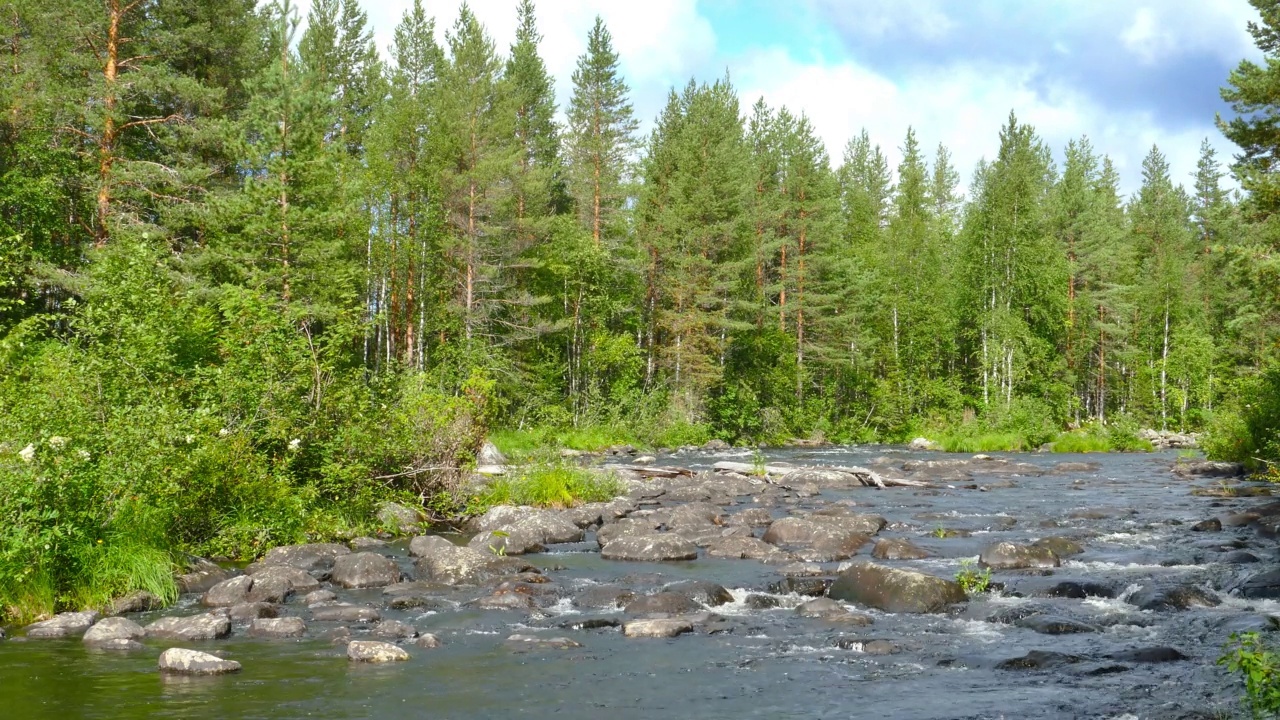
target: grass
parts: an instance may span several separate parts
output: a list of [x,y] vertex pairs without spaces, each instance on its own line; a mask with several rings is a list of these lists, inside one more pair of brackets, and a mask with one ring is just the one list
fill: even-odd
[[956,581],[962,588],[966,594],[978,594],[983,593],[990,589],[991,581],[991,572],[989,568],[979,568],[973,559],[967,558],[961,560],[961,566],[955,577]]
[[1055,453],[1090,453],[1109,452],[1113,449],[1109,438],[1093,434],[1074,432],[1066,432],[1059,435],[1053,442],[1052,446]]
[[622,492],[621,484],[612,475],[604,475],[561,463],[530,465],[509,476],[497,478],[468,502],[468,514],[477,515],[496,505],[525,505],[538,507],[559,508],[572,507],[583,503],[608,501]]
[[939,442],[945,452],[957,453],[1017,452],[1031,449],[1024,437],[1015,433],[985,433],[976,435],[944,435]]
[[686,445],[701,445],[712,438],[710,428],[704,425],[676,422],[650,428],[633,428],[620,425],[596,424],[573,427],[544,426],[521,429],[506,429],[493,432],[489,438],[499,450],[513,459],[529,457],[546,448],[564,448],[588,452],[597,452],[613,446],[630,445],[642,450],[653,450],[657,448],[674,448]]

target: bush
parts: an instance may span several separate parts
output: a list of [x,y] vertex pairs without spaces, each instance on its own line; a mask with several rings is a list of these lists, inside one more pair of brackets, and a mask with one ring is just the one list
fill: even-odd
[[525,505],[539,507],[562,508],[573,507],[583,503],[608,501],[622,492],[621,484],[611,475],[604,475],[560,462],[546,462],[521,468],[514,476],[496,478],[468,503],[467,515],[479,515],[495,505]]
[[1280,657],[1265,646],[1257,633],[1233,633],[1223,655],[1218,659],[1217,664],[1226,667],[1228,671],[1239,676],[1245,686],[1245,696],[1242,700],[1254,718],[1280,718]]

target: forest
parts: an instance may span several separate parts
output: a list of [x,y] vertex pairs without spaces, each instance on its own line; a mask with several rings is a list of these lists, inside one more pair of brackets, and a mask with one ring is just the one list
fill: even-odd
[[1280,276],[1276,156],[1280,148],[1280,2],[1251,0],[1263,22],[1249,27],[1267,62],[1242,61],[1222,89],[1235,114],[1218,125],[1242,152],[1220,159],[1206,139],[1194,177],[1174,178],[1159,146],[1146,153],[1139,190],[1126,196],[1116,167],[1084,137],[1052,149],[1012,111],[998,133],[998,152],[974,168],[955,168],[948,149],[903,127],[897,167],[865,131],[832,158],[802,109],[742,103],[729,75],[676,88],[644,137],[607,27],[597,18],[577,62],[569,106],[557,107],[531,0],[519,1],[516,42],[500,49],[466,5],[447,25],[414,0],[384,57],[356,0],[315,0],[306,21],[284,0],[7,0],[0,19],[5,51],[0,94],[0,607],[14,616],[94,601],[140,586],[171,592],[171,568],[186,553],[249,559],[278,543],[339,536],[373,525],[377,504],[393,498],[448,516],[468,504],[459,483],[486,436],[508,449],[629,443],[655,448],[705,443],[902,442],[923,433],[954,450],[1031,450],[1055,441],[1093,449],[1139,449],[1138,428],[1202,432],[1208,453],[1266,472],[1280,457]]

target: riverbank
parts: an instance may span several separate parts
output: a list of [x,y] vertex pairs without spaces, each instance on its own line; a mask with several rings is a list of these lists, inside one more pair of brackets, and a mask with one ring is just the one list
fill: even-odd
[[[434,718],[509,715],[527,707],[557,706],[568,717],[650,717],[667,711],[707,718],[751,717],[762,709],[788,717],[1043,718],[1076,717],[1205,717],[1234,708],[1238,692],[1214,662],[1230,632],[1271,628],[1269,615],[1280,612],[1280,584],[1271,581],[1280,508],[1251,496],[1272,488],[1229,476],[1240,468],[1178,462],[1174,454],[1026,455],[987,459],[888,448],[820,447],[765,452],[765,467],[812,467],[766,478],[710,471],[716,463],[752,461],[739,450],[689,450],[656,458],[649,468],[671,471],[665,478],[618,470],[623,494],[617,499],[566,510],[494,509],[458,535],[388,542],[364,537],[343,545],[281,548],[244,569],[204,567],[183,579],[187,592],[175,607],[125,614],[143,630],[135,649],[103,654],[81,640],[25,639],[20,627],[0,647],[0,683],[10,690],[14,710],[36,718],[78,701],[85,717],[142,717],[158,708],[192,717],[264,714],[368,717],[430,706]],[[200,683],[197,704],[182,684],[151,682],[160,651],[174,645],[211,652],[242,665],[239,674]],[[864,596],[840,585],[847,563],[936,578],[941,595],[912,609],[913,596]],[[375,672],[348,657],[350,640],[390,642],[408,656]],[[955,597],[948,582],[975,558],[984,562],[998,591]],[[871,488],[836,467],[862,467],[928,487]],[[281,637],[266,629],[287,625],[301,634]],[[636,636],[652,633],[678,635],[665,643]],[[92,704],[76,688],[92,688]]]

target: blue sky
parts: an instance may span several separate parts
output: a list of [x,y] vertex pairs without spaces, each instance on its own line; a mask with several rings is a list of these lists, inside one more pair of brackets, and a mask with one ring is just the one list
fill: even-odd
[[[893,159],[910,124],[927,147],[945,142],[966,179],[979,159],[994,156],[1000,126],[1012,109],[1059,153],[1069,139],[1087,134],[1097,149],[1110,155],[1121,171],[1126,191],[1137,189],[1140,162],[1154,142],[1169,156],[1176,178],[1186,180],[1194,167],[1201,138],[1209,137],[1225,162],[1234,150],[1213,127],[1214,112],[1226,111],[1217,94],[1230,69],[1246,56],[1257,57],[1244,25],[1256,15],[1246,0],[890,0],[643,0],[541,0],[538,4],[543,54],[556,80],[561,102],[567,102],[572,69],[596,13],[602,16],[613,34],[637,114],[648,130],[670,87],[684,85],[690,77],[710,81],[729,72],[746,108],[759,97],[809,115],[837,163],[846,141],[864,126]],[[514,38],[516,0],[472,0],[471,6],[503,50]],[[381,50],[410,0],[365,0]],[[460,0],[427,0],[441,31],[453,22]]]

